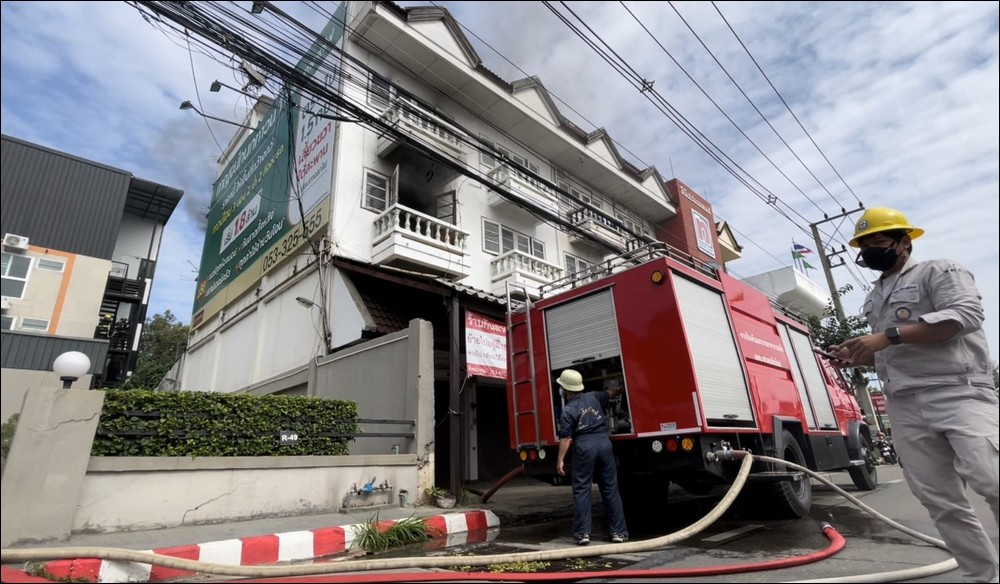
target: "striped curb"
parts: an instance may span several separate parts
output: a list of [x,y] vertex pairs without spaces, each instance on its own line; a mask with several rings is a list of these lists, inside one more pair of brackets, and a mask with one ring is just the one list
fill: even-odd
[[[367,526],[362,523],[217,541],[206,543],[146,550],[156,554],[204,562],[240,566],[254,566],[315,559],[345,552],[351,548],[358,528]],[[45,573],[53,578],[83,579],[89,582],[162,582],[191,576],[196,572],[140,563],[95,559],[52,560],[44,565]],[[499,518],[488,509],[424,517],[423,521],[431,538],[427,546],[432,549],[487,540],[487,529],[501,525]],[[384,530],[397,521],[385,520],[378,523]]]

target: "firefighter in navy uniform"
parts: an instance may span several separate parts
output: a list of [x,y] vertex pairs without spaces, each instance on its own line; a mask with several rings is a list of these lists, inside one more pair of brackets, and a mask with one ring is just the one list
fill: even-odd
[[896,447],[909,488],[929,512],[940,535],[955,558],[966,582],[998,582],[998,556],[982,523],[965,495],[965,483],[987,500],[997,526],[1000,503],[998,437],[998,400],[994,390],[988,343],[982,327],[985,312],[971,272],[949,260],[912,260],[912,240],[922,235],[924,230],[911,226],[903,214],[892,208],[868,208],[857,223],[851,246],[860,249],[858,264],[882,273],[867,296],[863,310],[873,333],[848,340],[829,349],[840,359],[838,366],[873,365],[882,383]]
[[557,473],[565,477],[564,460],[572,445],[573,450],[572,485],[574,514],[573,521],[573,537],[579,545],[589,545],[592,524],[591,509],[591,488],[596,475],[611,532],[611,541],[617,544],[628,540],[628,535],[621,498],[618,488],[616,467],[605,410],[611,397],[616,397],[620,389],[585,392],[581,374],[575,370],[566,369],[560,375],[556,382],[562,387],[566,402],[559,419],[557,430],[559,441]]

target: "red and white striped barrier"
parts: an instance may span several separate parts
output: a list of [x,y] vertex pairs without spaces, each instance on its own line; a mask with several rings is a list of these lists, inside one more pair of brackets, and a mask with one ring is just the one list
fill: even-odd
[[[209,563],[248,566],[307,560],[343,553],[350,549],[357,533],[365,524],[351,524],[341,526],[257,536],[150,550],[155,554]],[[146,564],[96,559],[72,559],[47,562],[43,568],[51,578],[84,579],[90,582],[162,582],[191,576],[194,572]],[[488,528],[500,526],[499,518],[490,511],[477,510],[424,517],[423,520],[431,537],[427,547],[434,548],[486,541],[488,537]],[[380,521],[380,526],[387,528],[396,521]]]

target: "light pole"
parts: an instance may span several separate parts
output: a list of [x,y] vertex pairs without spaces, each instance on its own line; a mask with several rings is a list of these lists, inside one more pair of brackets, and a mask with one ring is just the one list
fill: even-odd
[[246,129],[251,130],[255,129],[250,126],[245,125],[235,122],[203,113],[196,107],[193,104],[190,100],[185,100],[180,105],[179,109],[184,110],[192,110],[207,119],[210,119],[229,124]]
[[54,360],[52,368],[54,372],[58,375],[63,383],[62,389],[71,389],[72,383],[74,382],[89,371],[91,364],[89,357],[84,353],[76,351],[70,351],[61,354]]

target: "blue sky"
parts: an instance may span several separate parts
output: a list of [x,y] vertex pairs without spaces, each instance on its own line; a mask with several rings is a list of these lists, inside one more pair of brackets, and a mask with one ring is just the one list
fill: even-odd
[[[664,177],[677,177],[712,201],[717,219],[729,220],[744,248],[744,258],[729,266],[736,276],[747,276],[791,264],[791,241],[816,247],[800,227],[859,205],[897,207],[928,233],[914,244],[917,258],[951,258],[973,270],[983,296],[992,355],[998,355],[1000,148],[998,4],[994,2],[798,2],[568,3],[604,40],[690,122],[792,210],[790,222],[732,177],[539,2],[441,2],[459,19],[487,66],[509,81],[537,74],[566,116],[586,130],[606,128],[624,156],[640,167],[655,165]],[[193,100],[206,114],[241,121],[250,105],[239,93],[207,91],[214,78],[234,86],[243,84],[231,68],[189,48],[183,38],[167,35],[144,20],[137,9],[122,2],[72,3],[2,2],[2,133],[114,166],[185,191],[184,199],[168,224],[151,301],[152,312],[169,310],[188,323],[203,240],[203,222],[220,152],[234,128],[177,108],[182,100]],[[845,300],[845,310],[855,313],[861,304],[861,286],[875,277],[868,270],[835,268],[837,284],[856,288]],[[853,220],[826,223],[835,248],[850,237]],[[795,116],[791,115],[768,84],[768,78]],[[761,75],[740,41],[768,76]],[[821,272],[809,275],[825,287]],[[754,111],[741,88],[766,118]]]

